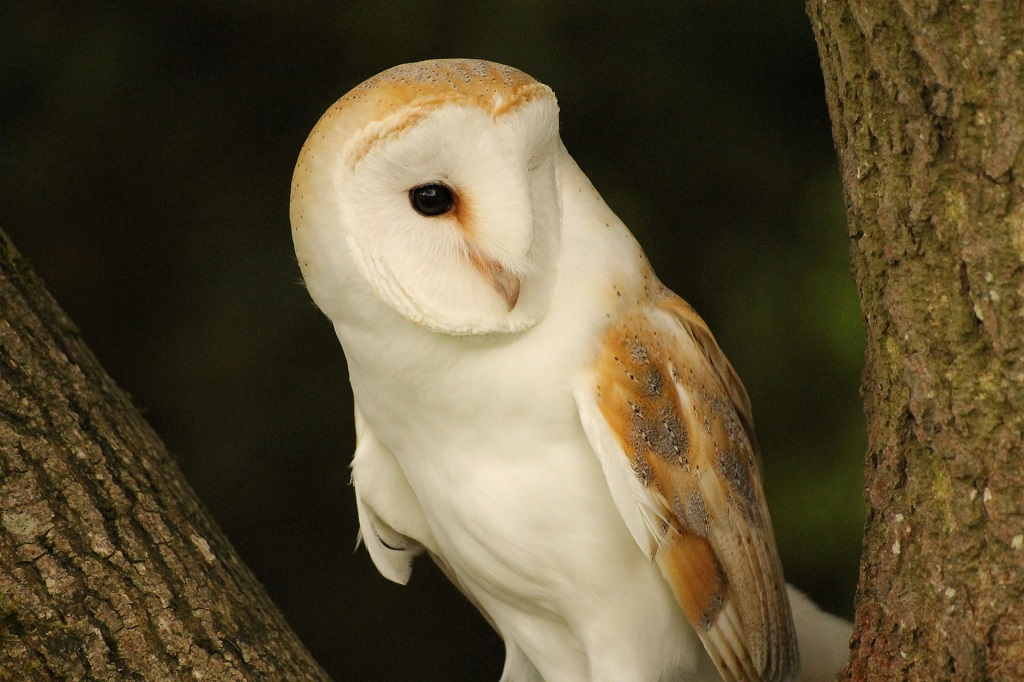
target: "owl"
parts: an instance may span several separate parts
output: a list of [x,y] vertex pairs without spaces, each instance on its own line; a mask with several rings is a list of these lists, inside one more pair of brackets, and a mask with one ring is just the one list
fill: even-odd
[[846,661],[850,624],[823,612],[785,584],[761,481],[761,464],[747,392],[704,322],[690,306],[660,283],[636,240],[601,198],[560,141],[557,100],[550,89],[517,69],[484,61],[453,58],[400,65],[371,78],[344,95],[319,119],[300,152],[291,190],[291,225],[297,259],[312,299],[333,324],[347,359],[354,398],[357,444],[351,466],[361,538],[381,575],[403,585],[409,580],[414,558],[425,551],[493,626],[507,647],[502,682],[610,682],[832,679]]

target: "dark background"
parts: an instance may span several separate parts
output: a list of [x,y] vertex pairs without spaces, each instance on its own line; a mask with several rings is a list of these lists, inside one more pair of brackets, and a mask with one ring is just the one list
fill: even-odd
[[288,226],[289,174],[306,134],[329,104],[364,78],[398,63],[436,57],[480,57],[514,65],[553,87],[560,100],[564,142],[602,194],[636,234],[663,280],[703,313],[750,390],[765,460],[767,489],[787,578],[832,610],[850,616],[862,521],[861,460],[866,443],[857,383],[862,360],[861,317],[848,263],[841,192],[811,29],[800,2],[698,0],[676,3],[549,2],[326,2],[254,0],[134,2],[116,4],[0,2],[0,223],[38,270],[112,375],[131,393],[178,458],[187,477],[314,655],[337,680],[485,680],[499,677],[503,650],[484,622],[427,561],[419,561],[410,586],[401,589],[377,575],[366,552],[353,553],[357,524],[347,467],[353,445],[351,402],[341,349],[299,282]]

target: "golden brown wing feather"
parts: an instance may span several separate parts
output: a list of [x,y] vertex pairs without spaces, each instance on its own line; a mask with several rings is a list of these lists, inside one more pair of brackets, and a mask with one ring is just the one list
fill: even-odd
[[[637,506],[615,500],[624,516],[649,513],[645,522],[652,536],[654,557],[683,610],[726,680],[759,681],[793,679],[799,666],[794,627],[760,478],[759,458],[747,392],[703,321],[683,300],[664,289],[658,295],[609,328],[594,368],[593,403],[614,438],[593,433],[593,419],[583,419],[608,477],[632,474],[638,480],[628,482]],[[608,465],[609,456],[628,459],[628,466]],[[608,454],[609,442],[615,442],[621,450]],[[615,496],[620,482],[608,480]]]

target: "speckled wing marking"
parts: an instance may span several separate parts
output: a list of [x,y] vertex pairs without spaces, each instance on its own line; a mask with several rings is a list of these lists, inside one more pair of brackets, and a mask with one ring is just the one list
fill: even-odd
[[607,329],[601,350],[586,381],[577,388],[576,395],[584,428],[601,462],[614,499],[638,545],[657,563],[688,618],[725,680],[776,681],[795,679],[799,665],[794,626],[760,478],[758,454],[747,393],[704,322],[683,300],[663,289]]

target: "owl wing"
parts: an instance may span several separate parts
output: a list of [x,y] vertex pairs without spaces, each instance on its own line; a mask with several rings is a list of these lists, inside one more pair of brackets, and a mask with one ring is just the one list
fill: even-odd
[[377,569],[385,578],[402,585],[407,584],[411,576],[414,559],[426,550],[433,561],[456,587],[469,599],[496,631],[494,621],[440,553],[415,494],[393,453],[376,437],[356,405],[355,410],[355,421],[357,444],[351,467],[360,527],[357,542],[365,545]]
[[424,536],[426,525],[416,497],[392,452],[378,439],[366,423],[357,406],[355,410],[355,420],[357,444],[351,467],[360,528],[357,543],[364,543],[377,569],[386,578],[404,586],[411,576],[413,559],[424,551],[424,545],[411,535]]
[[613,499],[636,542],[658,565],[682,609],[726,681],[777,681],[795,679],[799,665],[795,630],[761,481],[759,459],[747,393],[702,319],[683,300],[666,290],[658,299],[639,306],[607,329],[597,360],[577,386],[575,395],[585,432],[602,465]]

